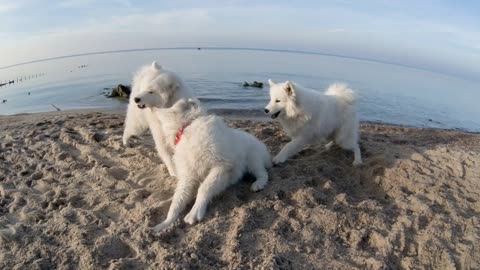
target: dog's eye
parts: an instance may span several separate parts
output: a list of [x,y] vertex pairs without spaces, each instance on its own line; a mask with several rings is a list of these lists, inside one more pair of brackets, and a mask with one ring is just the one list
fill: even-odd
[[152,91],[147,92],[150,94],[151,94],[155,93]]
[[274,101],[277,103],[279,103],[281,101],[277,99],[277,100]]

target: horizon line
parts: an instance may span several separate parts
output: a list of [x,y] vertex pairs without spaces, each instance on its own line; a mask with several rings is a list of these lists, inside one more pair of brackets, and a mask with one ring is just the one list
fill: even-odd
[[407,68],[425,71],[460,78],[476,81],[472,78],[467,77],[418,66],[380,60],[372,58],[359,57],[355,56],[320,52],[303,50],[285,49],[254,48],[242,47],[216,47],[212,46],[202,47],[161,47],[141,48],[123,49],[91,52],[66,55],[45,58],[22,62],[5,66],[1,66],[0,70],[30,64],[68,58],[83,57],[83,56],[107,54],[146,51],[175,50],[229,50],[252,51],[277,52],[300,54],[316,55],[334,57],[370,62],[404,67]]

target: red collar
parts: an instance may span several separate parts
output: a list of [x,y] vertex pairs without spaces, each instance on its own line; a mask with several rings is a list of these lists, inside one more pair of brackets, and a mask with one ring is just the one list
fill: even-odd
[[178,129],[176,134],[175,137],[174,141],[174,145],[177,145],[179,142],[183,134],[185,127],[186,129],[189,125],[189,123],[182,126],[182,127]]

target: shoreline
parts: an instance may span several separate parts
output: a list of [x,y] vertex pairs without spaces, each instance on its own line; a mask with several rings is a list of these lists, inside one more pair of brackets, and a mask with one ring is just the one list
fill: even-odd
[[[251,180],[248,176],[212,201],[202,222],[192,226],[177,221],[175,228],[159,236],[152,234],[150,228],[165,218],[169,205],[163,202],[173,194],[176,183],[159,159],[149,132],[132,140],[130,148],[122,146],[124,111],[104,112],[81,110],[0,117],[0,269],[71,269],[73,264],[82,269],[145,269],[202,267],[232,269],[242,268],[349,269],[396,269],[400,268],[469,269],[480,268],[480,174],[480,135],[465,132],[362,123],[360,133],[364,166],[352,168],[353,154],[334,146],[329,152],[321,145],[311,145],[281,165],[269,170],[269,182],[263,191],[252,193],[249,188]],[[272,154],[276,154],[288,140],[276,122],[225,119],[228,125],[247,131],[265,143]]]
[[[0,114],[0,119],[4,118],[22,116],[30,116],[57,115],[65,114],[86,113],[99,113],[125,115],[126,113],[126,108],[114,107],[116,108],[105,108],[97,109],[99,108],[85,109],[70,109],[58,111],[39,112],[29,113],[21,113],[9,115],[4,115]],[[245,116],[240,113],[236,114],[236,112],[243,112],[243,110],[209,109],[208,113],[217,115],[223,117],[228,120],[247,120],[263,122],[276,122],[267,117],[258,115],[249,115]],[[360,125],[382,125],[396,127],[437,130],[450,131],[462,132],[472,134],[480,134],[480,131],[474,131],[465,129],[457,128],[442,128],[423,126],[424,127],[418,126],[405,124],[401,124],[379,121],[364,120],[360,121]]]

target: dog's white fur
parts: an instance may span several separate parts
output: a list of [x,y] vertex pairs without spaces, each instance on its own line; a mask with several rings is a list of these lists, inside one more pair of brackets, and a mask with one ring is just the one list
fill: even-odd
[[325,93],[321,93],[316,91],[303,88],[292,82],[288,81],[279,84],[269,79],[270,91],[270,101],[264,110],[273,118],[277,117],[285,132],[292,140],[284,146],[282,150],[274,157],[273,162],[276,164],[285,162],[290,157],[302,150],[306,145],[323,139],[332,139],[325,147],[328,149],[335,143],[344,149],[354,151],[354,157],[353,166],[362,164],[360,149],[358,143],[358,136],[359,122],[355,107],[356,100],[353,91],[344,84],[339,83],[331,84]]
[[179,76],[172,72],[163,68],[155,62],[150,65],[144,66],[139,69],[134,76],[132,86],[132,91],[128,105],[123,136],[123,144],[127,146],[130,136],[139,135],[149,128],[153,136],[158,154],[167,168],[170,175],[175,176],[175,169],[171,158],[173,154],[166,147],[164,140],[164,135],[162,132],[162,125],[157,117],[154,116],[152,108],[164,108],[172,106],[175,102],[183,98],[194,97],[191,91],[186,85]]
[[[164,230],[177,220],[180,214],[195,196],[195,192],[198,188],[194,205],[184,219],[186,223],[192,224],[203,219],[207,209],[207,205],[212,198],[233,184],[239,181],[246,172],[250,172],[256,177],[256,181],[251,185],[251,191],[257,191],[263,189],[268,180],[268,173],[266,169],[271,167],[271,157],[265,145],[253,136],[243,131],[228,127],[220,117],[206,114],[201,108],[198,101],[191,99],[187,101],[183,99],[170,108],[164,109],[156,109],[156,116],[160,119],[168,147],[174,149],[173,159],[175,164],[178,181],[168,213],[165,221],[155,226],[154,231],[159,232]],[[181,127],[185,127],[182,135],[178,144],[174,145],[175,136]]]

